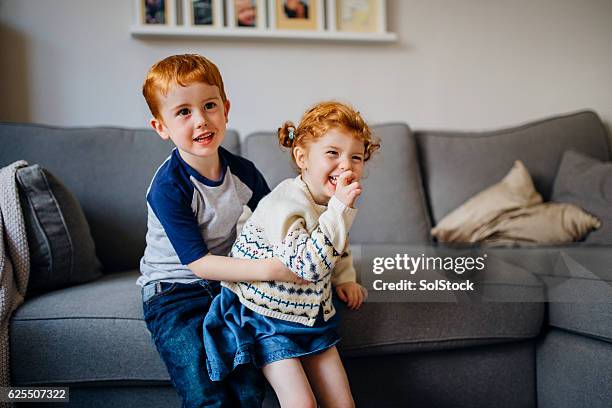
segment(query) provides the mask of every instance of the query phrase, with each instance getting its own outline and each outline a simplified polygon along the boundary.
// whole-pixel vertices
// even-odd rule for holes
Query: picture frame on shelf
[[[270,27],[277,30],[300,30],[323,31],[323,15],[324,13],[322,0],[268,0]]]
[[[221,0],[183,0],[183,17],[184,25],[188,27],[202,27],[219,28],[223,26],[223,5]]]
[[[135,0],[136,4],[137,16],[138,24],[149,26],[172,26],[176,25],[176,7],[175,0]]]
[[[386,5],[385,0],[335,0],[335,8],[331,14],[335,14],[335,19],[330,26],[334,26],[335,30],[339,32],[370,33],[382,33],[386,32]]]
[[[266,28],[266,7],[265,0],[227,0],[227,24],[229,28],[252,29],[262,30]]]

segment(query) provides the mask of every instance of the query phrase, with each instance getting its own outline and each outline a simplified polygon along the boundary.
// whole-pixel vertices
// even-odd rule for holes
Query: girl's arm
[[[328,205],[328,209],[319,217],[319,225],[309,234],[305,227],[305,221],[301,218],[294,220],[281,244],[277,249],[275,255],[294,273],[301,278],[313,282],[319,281],[330,274],[347,245],[348,232],[356,214],[356,210],[345,205],[333,196]]]
[[[352,253],[351,249],[347,245],[347,248],[337,262],[332,274],[331,278],[331,282],[333,286],[337,286],[349,282],[356,282],[356,271],[354,267]]]
[[[359,309],[364,300],[367,298],[367,289],[356,282],[356,271],[353,262],[352,251],[348,248],[337,262],[331,277],[331,282],[334,287],[339,298],[346,303],[348,308],[352,310]]]

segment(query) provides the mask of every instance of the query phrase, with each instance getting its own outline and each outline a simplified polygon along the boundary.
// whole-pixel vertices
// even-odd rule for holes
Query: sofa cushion
[[[366,163],[363,181],[363,193],[358,202],[359,214],[351,229],[351,243],[423,243],[429,241],[429,217],[422,186],[420,172],[417,160],[415,141],[410,129],[405,124],[385,124],[372,127],[373,134],[381,139],[381,149]],[[260,169],[272,189],[285,178],[292,177],[296,175],[288,150],[279,148],[277,136],[274,132],[249,134],[243,142],[243,153]]]
[[[561,330],[552,329],[546,334],[538,346],[536,355],[537,391],[537,408],[574,408],[578,407],[601,408],[608,408],[612,406],[612,394],[611,390],[612,374],[612,344]]]
[[[15,313],[11,321],[10,346],[13,383],[17,384],[70,383],[88,383],[100,381],[168,381],[167,372],[157,353],[143,319],[140,289],[135,283],[139,271],[107,275],[96,281],[52,292],[27,300]],[[349,355],[370,355],[391,354],[403,351],[436,350],[533,338],[539,332],[543,316],[544,304],[536,302],[462,303],[404,303],[367,303],[358,311],[351,311],[341,306],[342,322],[341,333],[343,337],[340,348]],[[364,263],[357,259],[358,267]]]
[[[610,160],[607,133],[601,120],[594,112],[585,111],[530,123],[522,126],[494,131],[480,132],[455,132],[425,131],[416,133],[424,180],[434,224],[470,197],[501,179],[516,160],[521,160],[529,170],[537,190],[546,202],[550,200],[555,176],[564,151],[568,149],[573,149],[603,160]]]
[[[340,349],[348,356],[382,355],[433,350],[446,350],[464,347],[517,341],[536,337],[540,332],[544,314],[544,304],[539,302],[458,303],[442,302],[379,302],[367,303],[356,311],[342,309],[342,317],[340,331],[342,338]]]
[[[595,244],[612,245],[612,162],[603,162],[580,153],[569,150],[565,152],[555,180],[552,200],[571,203],[584,209],[599,218],[602,223],[601,227],[587,236],[585,242]]]
[[[445,349],[528,339],[536,337],[540,332],[544,317],[545,288],[533,271],[535,266],[546,266],[538,253],[532,264],[518,264],[513,262],[512,254],[500,249],[459,248],[403,245],[357,245],[352,248],[359,282],[367,288],[369,295],[367,302],[356,312],[339,307],[342,316],[340,333],[343,339],[339,347],[348,355],[371,355]],[[474,292],[432,290],[414,291],[376,290],[375,280],[381,280],[388,283],[411,280],[418,284],[421,280],[432,282],[441,278],[458,279],[454,271],[444,274],[435,269],[427,270],[420,268],[412,275],[406,270],[387,268],[380,274],[373,273],[374,259],[379,258],[387,259],[405,255],[416,258],[427,258],[474,257],[486,254],[485,269],[474,273],[465,272],[462,276],[471,280],[475,285]],[[518,257],[528,257],[523,252],[514,252]]]
[[[578,243],[552,247],[510,248],[486,248],[489,257],[494,257],[515,265],[522,270],[529,270],[543,284],[548,302],[548,324],[554,327],[612,342],[612,273],[612,252],[607,248]]]
[[[100,264],[95,253],[95,246],[87,222],[78,201],[56,177],[36,164],[19,169],[16,174],[21,203],[27,232],[30,257],[30,271],[28,281],[27,296],[93,280],[101,275]]]
[[[27,300],[13,315],[10,332],[10,345],[12,377],[13,384],[80,383],[121,380],[142,381],[168,381],[167,370],[159,357],[144,322],[140,292],[140,287],[135,284],[139,271],[107,275],[96,281],[52,292]]]
[[[612,251],[607,247],[597,247],[577,245],[560,248],[558,257],[552,270],[542,277],[548,288],[548,295],[550,300],[548,318],[551,326],[612,342],[612,268]]]
[[[24,124],[2,123],[0,127],[0,167],[20,159],[39,164],[60,179],[79,201],[89,223],[99,259],[102,263],[105,271],[121,271],[137,268],[145,246],[146,222],[146,191],[156,170],[167,157],[173,146],[159,138],[153,130],[97,127],[85,128],[71,128]],[[222,145],[235,153],[239,153],[237,132],[228,130]]]

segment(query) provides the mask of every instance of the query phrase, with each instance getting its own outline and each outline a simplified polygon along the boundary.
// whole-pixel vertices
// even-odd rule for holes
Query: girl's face
[[[365,150],[364,143],[347,132],[340,129],[332,129],[305,147],[294,147],[294,153],[296,162],[301,171],[302,178],[309,188],[316,203],[326,205],[335,192],[338,176],[344,172],[349,170],[353,172],[352,181],[359,181],[362,175],[364,164],[364,154]]]

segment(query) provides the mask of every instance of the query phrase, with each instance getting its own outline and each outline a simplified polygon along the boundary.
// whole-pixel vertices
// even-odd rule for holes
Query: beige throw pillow
[[[576,206],[571,204],[549,202],[525,208],[520,208],[505,213],[482,228],[473,235],[474,242],[480,242],[484,244],[497,246],[538,244],[553,245],[576,241],[594,229],[599,228],[601,224],[599,220]]]
[[[527,169],[521,161],[516,161],[507,175],[498,183],[488,188],[471,198],[459,207],[444,217],[430,233],[441,242],[460,242],[464,243],[475,242],[479,234],[475,236],[476,232],[504,213],[515,209],[522,208],[541,203],[542,198],[535,188]]]

